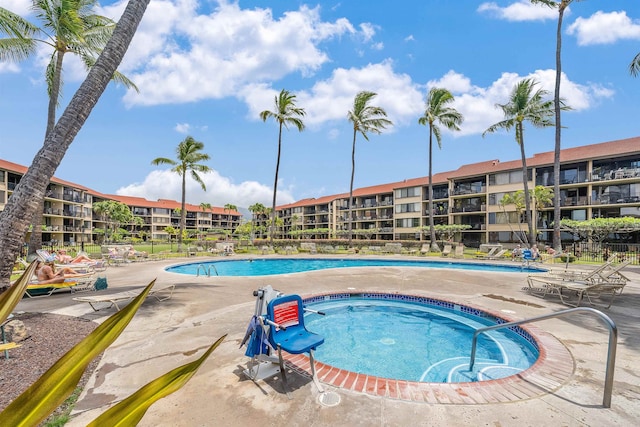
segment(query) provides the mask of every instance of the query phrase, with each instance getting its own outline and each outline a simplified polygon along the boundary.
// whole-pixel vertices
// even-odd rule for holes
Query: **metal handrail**
[[[199,264],[197,270],[197,277],[201,276],[200,275],[200,270],[202,267],[203,273],[204,274],[206,274],[208,278],[209,276],[210,278],[210,270],[207,269],[203,264]]]
[[[478,336],[482,333],[492,330],[501,329],[542,320],[564,316],[576,312],[588,312],[596,314],[606,323],[609,328],[609,338],[607,358],[605,382],[604,391],[603,406],[610,409],[613,384],[617,339],[617,327],[610,317],[598,310],[587,307],[577,307],[554,313],[517,321],[494,325],[477,329],[474,333],[472,344],[472,348],[469,369],[472,372],[475,359],[477,340]]]

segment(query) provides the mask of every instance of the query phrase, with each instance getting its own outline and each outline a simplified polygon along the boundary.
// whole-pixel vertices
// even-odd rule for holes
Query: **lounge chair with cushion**
[[[34,282],[28,285],[24,294],[30,298],[42,296],[49,296],[55,293],[67,291],[71,293],[94,290],[94,280],[93,275],[90,274],[85,276],[80,276],[66,279],[64,282],[58,283],[40,283]]]

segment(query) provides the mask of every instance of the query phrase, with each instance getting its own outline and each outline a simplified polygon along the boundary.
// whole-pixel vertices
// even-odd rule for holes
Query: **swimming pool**
[[[335,268],[358,267],[414,267],[441,268],[498,272],[523,272],[527,273],[545,271],[534,267],[527,267],[520,265],[503,265],[467,262],[420,260],[376,259],[348,258],[248,258],[246,259],[229,259],[213,261],[181,264],[167,267],[166,271],[174,273],[193,275],[228,276],[261,276],[287,274]]]
[[[453,383],[483,381],[504,378],[526,370],[535,363],[539,355],[538,345],[531,335],[523,328],[506,329],[487,332],[479,336],[476,361],[473,371],[469,371],[471,344],[474,331],[479,328],[506,321],[474,308],[435,299],[406,295],[379,293],[347,294],[323,295],[305,300],[305,304],[314,310],[321,310],[327,315],[307,314],[304,319],[308,329],[325,337],[325,343],[317,348],[315,355],[318,361],[340,369],[376,377],[407,381]]]

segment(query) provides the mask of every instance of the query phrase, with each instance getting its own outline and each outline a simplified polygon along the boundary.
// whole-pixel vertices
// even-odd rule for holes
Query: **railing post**
[[[469,371],[472,371],[475,363],[475,359],[477,343],[477,339],[480,334],[488,331],[506,328],[532,322],[555,318],[570,314],[576,312],[589,312],[598,315],[605,323],[609,329],[609,337],[605,379],[603,405],[606,408],[610,408],[613,385],[617,339],[617,327],[610,317],[598,310],[588,307],[577,307],[558,312],[522,320],[504,323],[481,328],[477,329],[474,333],[472,340],[472,346],[470,360]]]

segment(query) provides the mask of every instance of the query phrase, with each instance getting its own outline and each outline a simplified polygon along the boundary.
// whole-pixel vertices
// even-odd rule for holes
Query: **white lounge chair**
[[[144,289],[139,289],[137,290],[125,291],[117,293],[78,297],[72,298],[76,301],[89,303],[94,311],[98,311],[104,308],[109,308],[114,307],[119,311],[120,309],[119,303],[128,302],[139,295]],[[170,299],[175,288],[174,284],[157,287],[156,285],[149,291],[148,296],[154,296],[159,301],[164,301]],[[106,307],[105,304],[109,304]]]

